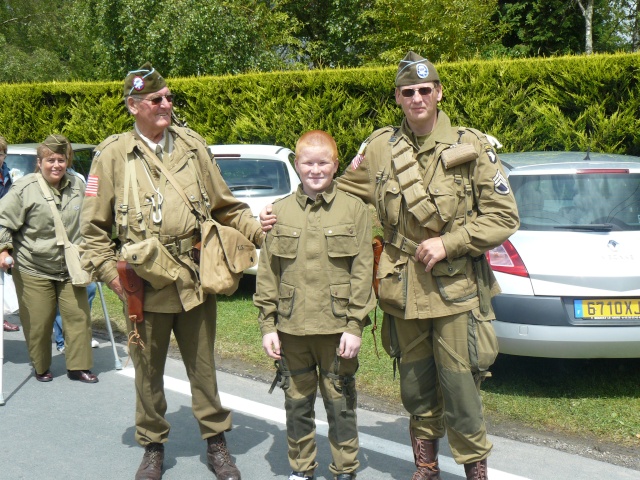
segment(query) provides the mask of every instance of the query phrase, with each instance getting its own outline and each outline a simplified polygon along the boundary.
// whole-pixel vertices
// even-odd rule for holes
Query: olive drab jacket
[[[50,207],[43,194],[35,174],[28,174],[18,179],[0,201],[0,250],[9,249],[15,261],[15,268],[30,275],[60,281],[69,280],[64,253],[64,246],[57,244],[56,232]],[[53,198],[59,209],[61,219],[70,242],[76,244],[80,244],[80,214],[85,188],[84,181],[74,174],[67,173],[62,177],[59,189],[50,187]]]
[[[301,185],[296,192],[274,203],[273,210],[279,221],[267,235],[261,252],[254,303],[259,309],[259,324],[263,335],[279,331],[293,335],[322,335],[346,332],[360,337],[368,319],[368,313],[375,308],[375,297],[372,287],[372,273],[373,253],[371,247],[371,225],[368,207],[358,198],[337,189],[334,181],[328,189],[318,194],[315,201],[305,194]]]
[[[199,239],[199,221],[190,209],[195,208],[202,216],[208,212],[219,222],[235,228],[256,245],[260,245],[264,237],[259,224],[253,217],[249,207],[232,196],[216,164],[207,151],[204,139],[190,129],[170,126],[165,133],[173,137],[173,152],[164,156],[163,162],[193,204],[189,207],[168,179],[155,167],[141,138],[133,131],[109,137],[97,147],[91,169],[82,211],[82,260],[86,269],[95,272],[98,280],[108,283],[118,276],[116,263],[120,256],[112,239],[113,228],[121,244],[140,241],[150,235],[156,236],[171,252],[181,265],[177,281],[157,291],[146,283],[144,309],[151,312],[176,313],[194,308],[205,300],[198,277],[199,266],[194,262],[191,253],[192,247]],[[136,182],[128,181],[130,188],[125,196],[127,162],[133,163]]]
[[[519,226],[517,207],[500,161],[485,136],[478,131],[452,126],[446,113],[439,111],[435,128],[421,146],[405,120],[399,128],[387,127],[374,132],[361,148],[361,152],[338,180],[339,188],[356,195],[375,206],[384,230],[385,245],[378,268],[380,306],[387,313],[403,319],[427,319],[469,311],[479,306],[477,268],[476,262],[484,262],[483,254],[506,240]],[[424,240],[440,235],[448,257],[437,263],[430,272],[425,272],[425,265],[414,259],[416,246]],[[474,158],[447,169],[441,155],[452,146],[459,149],[461,144],[469,144]],[[500,292],[491,271],[491,295]],[[485,318],[494,318],[490,306]]]

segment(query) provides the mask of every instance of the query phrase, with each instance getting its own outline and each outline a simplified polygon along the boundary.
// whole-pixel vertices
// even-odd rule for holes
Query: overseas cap
[[[68,156],[70,144],[68,140],[64,135],[58,134],[52,134],[47,137],[41,144],[46,147],[54,153],[61,154]]]
[[[164,79],[152,66],[150,62],[146,62],[143,66],[136,70],[130,71],[127,75],[124,82],[124,96],[126,97],[130,95],[151,93],[156,92],[167,86]]]
[[[440,81],[439,76],[433,64],[426,59],[411,51],[409,51],[402,61],[399,62],[397,75],[395,81],[395,86],[398,87],[413,85],[422,83]]]

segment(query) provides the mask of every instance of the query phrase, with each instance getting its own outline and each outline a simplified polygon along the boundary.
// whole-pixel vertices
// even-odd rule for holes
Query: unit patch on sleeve
[[[494,187],[495,192],[501,195],[508,195],[510,192],[510,188],[508,182],[499,170],[497,170],[495,176],[493,177]]]

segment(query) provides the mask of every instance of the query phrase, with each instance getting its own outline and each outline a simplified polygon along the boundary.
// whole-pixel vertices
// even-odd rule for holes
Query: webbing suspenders
[[[142,240],[133,231],[128,228],[128,209],[130,190],[135,189],[133,193],[134,203],[136,213],[136,217],[140,230],[146,238],[147,232],[141,208],[138,191],[138,183],[134,155],[131,153],[127,155],[127,160],[125,166],[124,191],[123,196],[123,203],[119,208],[122,218],[120,224],[128,239],[138,242]]]

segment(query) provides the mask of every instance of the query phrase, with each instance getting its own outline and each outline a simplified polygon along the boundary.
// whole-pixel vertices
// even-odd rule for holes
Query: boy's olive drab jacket
[[[49,204],[43,194],[35,174],[29,174],[16,180],[5,196],[0,201],[0,250],[12,250],[16,268],[28,274],[59,281],[69,280],[64,254],[64,245],[57,245],[54,221]],[[63,225],[71,243],[79,244],[81,240],[80,231],[80,215],[85,189],[84,181],[73,174],[66,173],[61,180],[60,189],[50,188],[55,202],[58,206]]]
[[[407,319],[428,319],[469,311],[478,307],[477,282],[473,259],[504,242],[520,226],[516,204],[501,163],[485,136],[479,132],[452,126],[449,117],[439,110],[436,126],[420,148],[405,119],[400,128],[387,128],[378,130],[369,138],[363,158],[355,159],[338,180],[339,188],[356,195],[376,207],[379,218],[385,229],[385,246],[381,257],[377,276],[380,280],[380,305],[383,310],[397,317]],[[419,166],[430,214],[426,222],[421,223],[409,210],[392,163],[392,145],[396,142],[406,142],[412,149]],[[447,258],[437,263],[431,272],[425,272],[425,265],[415,261],[412,255],[391,244],[394,231],[417,244],[429,238],[440,236],[446,250]],[[443,150],[458,142],[472,145],[479,156],[475,160],[447,169],[439,156]],[[492,295],[499,292],[499,287],[493,281]],[[489,311],[485,318],[493,318],[493,312]]]
[[[83,263],[87,270],[95,272],[98,280],[108,283],[118,276],[116,265],[118,257],[111,235],[114,227],[122,245],[132,239],[144,239],[146,234],[157,236],[163,244],[174,243],[177,238],[199,236],[199,224],[195,216],[171,183],[161,174],[148,157],[139,137],[133,131],[111,136],[96,148],[88,183],[90,188],[84,200],[82,215]],[[260,245],[264,236],[258,222],[254,219],[248,206],[233,197],[207,150],[204,139],[190,129],[170,126],[165,133],[174,137],[174,148],[170,156],[166,154],[163,162],[185,193],[188,199],[194,203],[201,214],[206,214],[206,208],[199,184],[200,180],[209,198],[211,216],[221,223],[235,228],[256,245]],[[160,290],[145,285],[145,311],[164,313],[176,313],[194,308],[205,300],[197,275],[198,267],[187,251],[175,256],[181,267],[177,281]],[[125,167],[128,160],[134,162],[138,185],[130,187],[127,206],[127,229],[122,227],[124,204]],[[142,232],[136,214],[135,196],[137,192],[146,232]],[[159,215],[152,205],[158,203],[158,191],[163,195],[160,224],[153,222]]]
[[[372,287],[373,252],[371,246],[371,227],[368,207],[358,198],[337,190],[335,181],[312,202],[299,185],[297,192],[274,203],[273,210],[279,221],[267,235],[261,252],[254,303],[259,309],[259,324],[263,335],[277,330],[292,335],[320,335],[347,332],[360,337],[368,318],[368,314],[375,306],[375,297]]]

